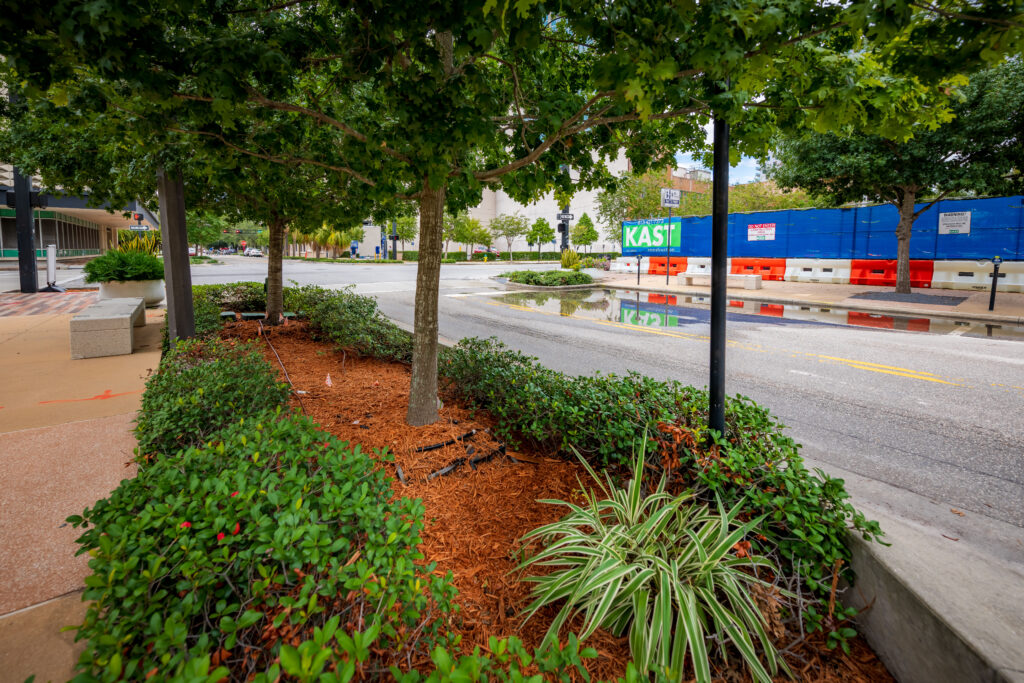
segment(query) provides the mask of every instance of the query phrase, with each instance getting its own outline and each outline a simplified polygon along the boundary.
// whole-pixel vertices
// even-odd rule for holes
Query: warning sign
[[[748,224],[747,228],[748,236],[748,241],[774,241],[776,233],[776,223],[761,223],[757,224]]]
[[[960,212],[945,212],[939,213],[938,232],[940,235],[945,234],[949,235],[958,234],[969,234],[971,225],[971,211],[962,211]]]

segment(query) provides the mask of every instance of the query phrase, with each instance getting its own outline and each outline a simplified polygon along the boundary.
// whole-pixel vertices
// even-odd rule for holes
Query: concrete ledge
[[[900,683],[1024,683],[1024,574],[995,558],[978,553],[968,546],[942,537],[933,530],[919,529],[890,517],[880,520],[890,547],[852,537],[853,565],[857,577],[855,586],[844,595],[844,603],[863,611],[858,619],[861,632]]]
[[[762,276],[758,274],[727,274],[726,286],[747,289],[761,289],[762,281]],[[676,275],[676,281],[677,285],[690,286],[711,286],[711,274],[688,274],[680,273]]]

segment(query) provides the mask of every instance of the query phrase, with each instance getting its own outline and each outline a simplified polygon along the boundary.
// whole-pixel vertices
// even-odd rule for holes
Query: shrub
[[[164,276],[163,262],[154,255],[139,251],[127,251],[111,250],[98,257],[87,262],[84,267],[85,279],[87,283],[153,280],[162,280]]]
[[[411,336],[382,315],[377,308],[375,299],[354,294],[349,287],[344,290],[327,290],[312,285],[286,291],[286,303],[294,310],[301,310],[308,319],[316,338],[331,341],[341,349],[353,351],[361,355],[410,363],[412,356],[412,343]]]
[[[712,504],[719,497],[729,507],[742,503],[746,514],[767,516],[762,526],[764,541],[754,540],[759,551],[779,553],[787,571],[800,574],[819,595],[828,591],[827,580],[839,560],[847,577],[850,557],[846,536],[848,524],[868,539],[882,535],[877,523],[868,520],[850,504],[842,481],[805,468],[796,443],[783,433],[783,428],[763,407],[740,395],[726,401],[726,435],[708,432],[708,393],[673,381],[662,382],[632,372],[625,376],[570,376],[552,370],[494,340],[464,339],[455,348],[442,350],[438,372],[450,380],[455,392],[474,406],[485,408],[498,419],[497,433],[512,442],[523,441],[555,450],[568,457],[576,450],[597,467],[628,462],[634,453],[649,452],[648,462],[669,474],[677,485],[693,487],[699,499]],[[650,429],[657,438],[647,442],[643,435]]]
[[[503,273],[500,277],[506,277],[511,281],[517,283],[538,286],[548,286],[552,287],[574,285],[584,285],[593,283],[593,278],[588,274],[579,272],[559,270],[541,271],[528,271],[515,271]]]
[[[604,482],[588,467],[604,498],[588,490],[584,506],[558,501],[541,501],[568,507],[571,511],[559,521],[534,530],[523,539],[539,541],[542,549],[520,565],[520,569],[536,566],[554,570],[525,580],[534,583],[532,603],[527,608],[527,619],[545,606],[562,603],[548,630],[545,642],[557,641],[558,631],[573,614],[583,613],[585,624],[580,637],[585,639],[601,626],[619,637],[628,633],[632,659],[640,671],[655,671],[669,680],[683,680],[687,652],[690,656],[697,682],[711,682],[711,673],[706,642],[716,635],[739,651],[754,680],[770,683],[781,662],[764,628],[764,619],[750,594],[749,585],[769,586],[749,571],[761,567],[776,571],[764,557],[739,558],[731,554],[732,548],[757,527],[760,517],[736,526],[740,506],[727,511],[719,504],[718,514],[711,514],[704,505],[693,504],[693,494],[669,495],[664,475],[650,494],[643,488],[643,454],[636,459],[627,488],[616,487],[606,473]],[[769,667],[766,671],[755,646],[754,635]]]
[[[564,269],[569,269],[578,271],[580,267],[580,258],[577,252],[572,249],[565,249],[561,255],[561,267]]]
[[[393,498],[384,473],[368,455],[321,432],[306,418],[271,413],[238,421],[205,444],[157,459],[81,515],[68,520],[83,529],[79,552],[91,555],[84,599],[91,602],[77,636],[89,640],[78,666],[88,680],[189,680],[250,679],[273,681],[284,670],[313,666],[313,648],[317,662],[350,676],[361,659],[366,671],[378,671],[395,661],[425,657],[439,636],[438,615],[452,609],[450,579],[433,576],[434,565],[421,565],[422,502]],[[298,649],[285,643],[303,639]]]
[[[290,394],[287,385],[279,383],[272,369],[257,351],[246,345],[233,347],[217,340],[200,340],[178,341],[162,360],[157,373],[148,380],[135,430],[141,456],[170,452],[201,444],[213,433],[240,418],[285,405]]]
[[[266,310],[266,294],[263,283],[242,281],[233,283],[197,285],[193,285],[193,299],[195,303],[205,299],[215,305],[221,310],[240,312],[257,312]]]

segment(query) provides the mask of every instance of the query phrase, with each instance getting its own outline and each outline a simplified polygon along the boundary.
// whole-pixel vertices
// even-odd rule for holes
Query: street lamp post
[[[726,330],[725,305],[727,278],[726,265],[728,213],[729,145],[729,130],[727,122],[721,118],[714,119],[713,163],[711,299],[710,381],[709,386],[709,428],[718,431],[721,436],[725,437],[725,350]]]

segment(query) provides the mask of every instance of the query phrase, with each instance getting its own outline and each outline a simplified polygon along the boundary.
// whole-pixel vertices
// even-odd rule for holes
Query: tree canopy
[[[791,0],[629,4],[566,0],[554,7],[531,0],[476,0],[456,6],[399,0],[342,4],[231,0],[210,4],[199,0],[108,0],[103,4],[42,0],[30,11],[1,14],[0,49],[13,82],[28,84],[23,94],[43,96],[58,104],[86,91],[96,112],[123,111],[140,139],[167,138],[183,148],[203,142],[225,150],[230,173],[243,157],[254,164],[279,165],[289,177],[308,172],[307,186],[354,204],[384,204],[399,199],[419,202],[420,234],[413,363],[408,419],[412,425],[433,422],[437,416],[437,298],[444,213],[477,204],[484,186],[499,188],[521,202],[553,188],[567,190],[573,185],[593,188],[610,181],[606,163],[622,150],[638,170],[667,164],[676,152],[705,152],[704,125],[715,115],[731,122],[732,154],[760,154],[777,128],[868,129],[898,138],[913,121],[940,121],[947,114],[939,99],[950,64],[963,69],[1021,46],[1020,5],[1012,0],[986,2],[983,11],[964,1],[931,5],[866,0],[846,4]],[[226,161],[212,154],[201,156],[211,174],[221,173]]]
[[[587,213],[583,213],[572,228],[570,232],[570,238],[574,244],[584,247],[588,247],[599,239],[599,235],[594,225],[592,220]]]
[[[532,225],[526,236],[528,243],[537,245],[539,257],[543,245],[555,239],[555,232],[548,221],[543,218],[538,218]]]
[[[901,142],[873,135],[838,136],[830,133],[781,138],[775,166],[769,172],[781,186],[800,188],[827,203],[838,204],[866,199],[893,204],[900,211],[900,222],[894,227],[898,245],[897,291],[910,292],[909,245],[913,221],[935,202],[952,194],[991,194],[1012,193],[1024,187],[1024,75],[1024,65],[1013,59],[995,68],[976,73],[954,99],[955,119],[933,130],[925,126],[915,126],[914,138]],[[914,204],[927,197],[920,209]]]

